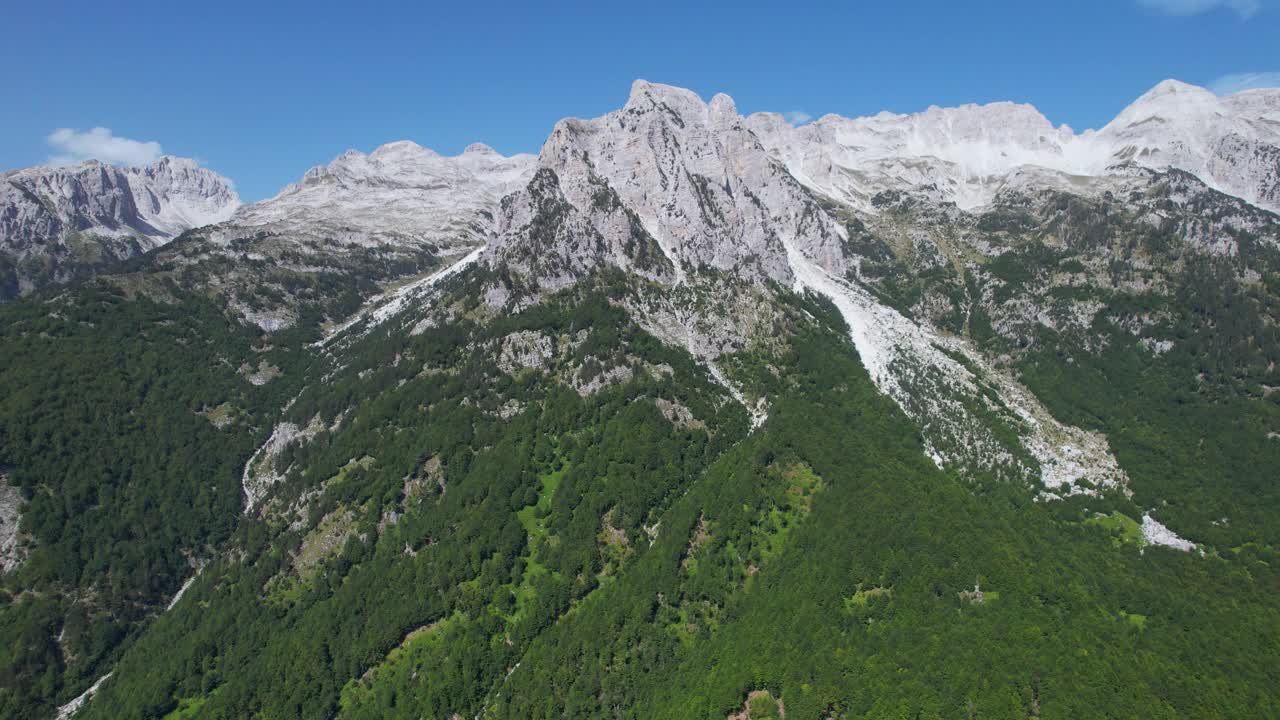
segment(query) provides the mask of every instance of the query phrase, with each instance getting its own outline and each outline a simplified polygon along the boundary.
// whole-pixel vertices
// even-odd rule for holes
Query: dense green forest
[[[1059,420],[1102,433],[1127,476],[1127,487],[1047,501],[1037,488],[985,473],[938,468],[926,455],[922,431],[870,380],[834,305],[772,285],[753,287],[704,269],[690,291],[693,303],[733,305],[736,292],[766,299],[769,331],[719,362],[745,398],[768,398],[768,419],[761,426],[704,363],[644,330],[626,308],[647,307],[668,288],[606,270],[552,295],[481,266],[447,284],[431,308],[320,343],[322,323],[348,315],[382,278],[431,266],[431,254],[410,262],[364,253],[366,274],[302,276],[265,260],[249,264],[255,279],[227,292],[193,291],[203,270],[174,261],[208,249],[189,237],[149,268],[0,306],[0,471],[22,494],[23,564],[0,580],[0,717],[46,717],[108,672],[113,675],[77,718],[672,718],[887,718],[1268,717],[1280,715],[1280,489],[1275,482],[1280,460],[1280,256],[1244,234],[1233,257],[1189,253],[1175,226],[1150,228],[1118,212],[1056,199],[1075,244],[1035,232],[1021,210],[1004,208],[975,220],[1008,251],[980,264],[916,268],[880,236],[849,220],[850,243],[879,298],[909,316],[936,299],[933,321],[1002,360]],[[227,312],[233,297],[255,311],[300,307],[293,329],[267,333]],[[1010,310],[1032,300],[1065,318],[1076,301],[1096,303],[1090,326],[1029,322]],[[1197,545],[1187,553],[1145,542],[1139,523],[1149,511]],[[485,304],[489,287],[538,292],[539,302],[507,316]],[[1136,267],[1109,258],[1142,259],[1145,291],[1125,291]],[[1076,286],[1049,283],[1094,269],[1108,276]]]
[[[27,498],[21,529],[32,549],[18,571],[4,575],[0,597],[0,716],[19,717],[70,698],[108,668],[122,645],[165,599],[233,534],[243,503],[239,478],[245,461],[261,439],[263,424],[288,398],[290,384],[300,377],[300,360],[293,354],[265,346],[257,333],[227,319],[215,302],[194,295],[175,305],[128,297],[118,290],[91,284],[65,293],[0,307],[0,453],[0,467]],[[279,379],[258,387],[245,379],[248,362],[278,369]]]
[[[342,261],[352,271],[300,263],[296,248],[276,236],[243,237],[223,250],[197,233],[187,233],[155,252],[132,259],[101,278],[39,292],[0,308],[0,473],[23,494],[19,542],[28,549],[18,570],[0,576],[0,717],[42,716],[79,694],[104,673],[198,567],[223,550],[239,526],[245,501],[240,482],[246,461],[269,434],[279,414],[307,380],[324,322],[349,315],[388,278],[430,270],[440,262],[432,247],[405,249],[405,255],[355,247]],[[295,322],[270,334],[234,313],[235,306],[271,313],[287,306]]]
[[[630,289],[619,280],[567,292],[516,316],[430,328],[417,336],[377,330],[348,349],[326,383],[305,388],[286,417],[326,429],[275,461],[284,475],[258,514],[225,531],[231,551],[212,560],[176,608],[155,618],[115,664],[116,673],[80,717],[664,717],[724,717],[751,707],[751,717],[1115,717],[1264,716],[1276,713],[1280,639],[1275,551],[1260,528],[1235,527],[1253,542],[1214,547],[1203,557],[1140,544],[1097,516],[1100,511],[1136,515],[1140,506],[1123,496],[1042,503],[1024,488],[949,475],[931,465],[909,420],[870,383],[833,309],[814,299],[783,294],[792,332],[785,340],[785,374],[753,373],[741,379],[774,399],[766,425],[749,434],[746,415],[691,358],[644,333],[608,300]],[[505,371],[496,364],[495,343],[520,332],[555,338],[566,348],[551,367]],[[1211,418],[1212,404],[1185,402],[1185,419],[1136,406],[1135,415],[1167,428],[1167,449],[1182,441],[1170,428]],[[1150,430],[1114,441],[1141,492],[1143,452],[1154,454]],[[571,386],[619,365],[632,371],[584,396]],[[1032,377],[1046,391],[1071,379]],[[747,351],[736,367],[764,366]],[[689,421],[663,410],[687,408]]]

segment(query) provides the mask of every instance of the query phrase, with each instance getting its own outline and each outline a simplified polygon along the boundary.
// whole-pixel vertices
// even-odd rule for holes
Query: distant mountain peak
[[[645,80],[635,80],[624,110],[645,111],[656,108],[663,108],[677,117],[693,116],[706,113],[707,105],[698,94],[688,89],[675,86],[649,82]]]
[[[691,90],[636,80],[624,108],[595,119],[562,119],[544,145],[538,160],[539,174],[547,173],[542,183],[519,194],[507,207],[494,253],[536,274],[545,257],[559,255],[565,259],[537,281],[555,285],[593,263],[618,265],[630,270],[679,282],[688,273],[704,267],[739,273],[750,280],[792,281],[781,242],[792,239],[816,257],[842,272],[839,227],[817,208],[816,202],[769,155],[738,114],[732,98],[721,93],[707,103]],[[590,258],[570,246],[523,248],[531,227],[550,227],[553,219],[558,230],[573,225],[597,236]],[[563,233],[574,241],[582,234]]]
[[[1077,133],[1065,125],[1056,127],[1032,105],[1006,102],[943,108],[935,106],[919,113],[904,115],[885,113],[855,119],[828,115],[809,125],[794,129],[778,116],[758,113],[747,119],[751,129],[796,178],[812,189],[865,210],[874,211],[870,201],[879,191],[932,187],[940,198],[968,210],[988,204],[1014,173],[1029,166],[1077,176],[1105,177],[1119,166],[1130,163],[1156,170],[1176,168],[1192,173],[1212,187],[1268,209],[1280,211],[1280,93],[1220,98],[1203,88],[1175,80],[1165,80],[1134,101],[1101,130]]]
[[[375,160],[392,159],[402,159],[408,157],[425,157],[430,158],[439,157],[438,153],[415,142],[408,140],[402,140],[387,143],[375,149],[368,157]]]
[[[1163,81],[1142,95],[1122,111],[1107,127],[1119,127],[1133,124],[1154,118],[1165,120],[1175,120],[1222,115],[1225,111],[1217,95],[1204,88],[1171,79]]]
[[[384,242],[423,242],[446,246],[483,243],[483,218],[476,220],[480,212],[495,204],[504,195],[524,186],[531,174],[534,157],[525,154],[507,157],[480,143],[469,146],[461,155],[449,157],[411,141],[403,140],[382,145],[367,155],[348,149],[328,164],[311,168],[298,183],[287,186],[273,198],[243,207],[220,233],[239,234],[250,228],[273,227],[297,234],[321,236],[361,244]]]
[[[1213,96],[1214,94],[1205,88],[1175,79],[1169,78],[1158,83],[1139,99],[1150,98],[1173,94],[1208,95]]]
[[[12,286],[0,287],[0,299],[7,299],[50,283],[63,282],[162,245],[188,229],[227,220],[241,203],[230,181],[189,158],[165,156],[141,167],[119,167],[92,159],[70,166],[37,166],[4,173],[5,183],[0,188],[0,260],[24,265],[24,261],[40,259],[30,267],[48,266],[38,276],[19,271]]]

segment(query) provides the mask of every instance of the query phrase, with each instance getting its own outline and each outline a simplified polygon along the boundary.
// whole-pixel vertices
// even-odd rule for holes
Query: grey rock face
[[[236,213],[229,226],[243,235],[252,232],[307,235],[372,246],[383,243],[447,246],[483,244],[491,230],[492,215],[501,197],[524,186],[532,175],[533,155],[502,156],[487,146],[474,143],[458,156],[446,157],[407,140],[383,145],[367,155],[350,149],[328,164],[310,169],[299,182],[287,186],[273,198],[245,206]]]
[[[637,81],[624,108],[592,120],[566,119],[557,124],[538,158],[538,172],[531,186],[506,203],[494,254],[524,272],[540,270],[525,260],[545,258],[550,236],[543,230],[553,229],[574,247],[548,279],[558,285],[588,264],[610,264],[662,282],[680,282],[703,269],[732,272],[753,280],[788,283],[792,280],[783,242],[791,241],[834,271],[844,272],[843,231],[823,212],[813,196],[764,150],[726,95],[718,95],[707,104],[689,90]]]
[[[191,160],[166,156],[142,168],[117,167],[93,161],[65,167],[41,166],[8,172],[0,176],[0,300],[10,299],[50,284],[61,283],[105,268],[159,246],[191,228],[226,220],[239,205],[239,198],[227,180]]]
[[[873,197],[884,190],[910,191],[973,210],[989,204],[1011,175],[1034,167],[1078,177],[1097,178],[1115,174],[1116,169],[1130,164],[1158,171],[1176,169],[1192,173],[1213,188],[1273,211],[1280,210],[1280,90],[1253,90],[1221,98],[1205,89],[1168,79],[1142,96],[1101,129],[1077,133],[1067,126],[1054,126],[1032,106],[1005,102],[928,110],[908,115],[885,113],[859,119],[830,115],[797,129],[773,113],[755,113],[746,121],[765,146],[808,188],[865,211],[874,211]]]

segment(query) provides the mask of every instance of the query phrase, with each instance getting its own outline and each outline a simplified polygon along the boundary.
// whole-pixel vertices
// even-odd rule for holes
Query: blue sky
[[[0,169],[93,155],[110,160],[145,158],[158,151],[194,157],[233,179],[246,200],[261,199],[351,146],[366,152],[387,141],[410,139],[449,155],[478,140],[506,153],[535,152],[560,117],[599,115],[623,104],[636,77],[734,96],[740,111],[859,114],[1008,99],[1034,103],[1052,120],[1080,129],[1102,125],[1133,99],[1167,76],[1199,84],[1277,84],[1280,79],[1280,0],[1122,0],[1067,2],[740,2],[719,6],[693,2],[405,3],[77,2],[9,2],[0,29]]]

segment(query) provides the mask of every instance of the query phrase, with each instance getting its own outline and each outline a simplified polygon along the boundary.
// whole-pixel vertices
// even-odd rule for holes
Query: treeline
[[[84,717],[396,717],[722,717],[742,709],[750,692],[767,690],[793,717],[1266,716],[1276,712],[1280,644],[1274,556],[1262,551],[1197,555],[1117,544],[1081,504],[1038,504],[1024,488],[964,483],[935,469],[923,454],[915,428],[868,379],[841,329],[803,319],[833,317],[825,303],[792,296],[787,302],[796,330],[774,376],[749,352],[735,364],[774,399],[766,425],[748,437],[745,414],[686,356],[655,343],[598,295],[574,295],[488,326],[436,327],[418,336],[374,332],[329,383],[306,391],[291,408],[295,422],[342,420],[284,461],[287,477],[270,502],[283,509],[308,490],[304,524],[291,530],[282,517],[244,524],[232,541],[243,553],[208,568],[185,600],[133,645]],[[518,329],[569,337],[588,330],[572,361],[508,376],[495,368],[493,343]],[[642,375],[584,398],[560,384],[558,371],[586,358],[615,358],[619,347],[634,359],[673,367],[671,377]],[[350,530],[310,575],[296,561],[322,526],[350,513]],[[697,408],[706,429],[674,425],[656,409],[656,397]],[[504,419],[498,411],[513,400],[521,411]]]

